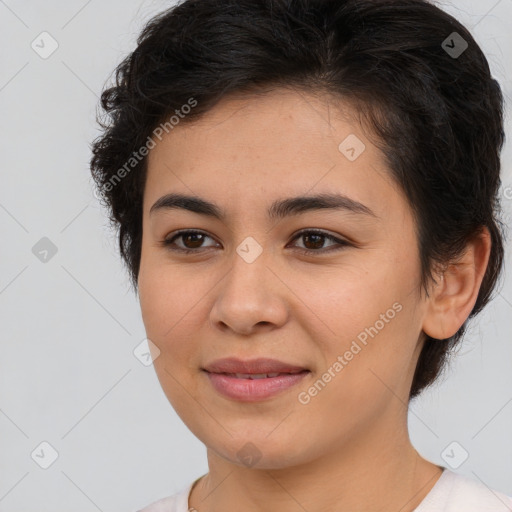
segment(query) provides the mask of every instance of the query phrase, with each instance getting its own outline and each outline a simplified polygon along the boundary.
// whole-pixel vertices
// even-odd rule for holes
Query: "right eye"
[[[212,238],[202,231],[194,230],[183,230],[176,233],[172,236],[162,241],[161,244],[169,250],[185,253],[185,254],[199,251],[196,249],[202,249],[201,245],[205,238]],[[181,247],[175,244],[175,240],[182,239],[182,243],[191,245],[193,247],[186,247],[188,246]]]

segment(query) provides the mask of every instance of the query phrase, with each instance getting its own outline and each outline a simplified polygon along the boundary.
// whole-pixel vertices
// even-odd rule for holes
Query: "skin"
[[[416,508],[440,477],[441,468],[421,457],[410,442],[407,426],[407,406],[410,387],[425,333],[440,339],[453,335],[468,316],[476,300],[490,252],[490,238],[486,230],[471,243],[461,260],[448,267],[427,296],[419,289],[420,263],[413,218],[405,197],[391,179],[383,156],[357,123],[348,105],[289,89],[277,89],[258,96],[231,96],[223,99],[200,120],[178,125],[150,151],[144,196],[142,255],[138,284],[142,315],[148,338],[161,350],[153,365],[166,396],[184,423],[207,447],[209,471],[193,488],[188,504],[199,512],[228,511],[351,511],[408,512]],[[299,385],[262,402],[239,402],[217,394],[201,367],[219,358],[231,356],[242,358],[271,357],[312,370]],[[266,211],[272,201],[295,195],[341,192],[371,208],[376,217],[339,210],[310,211],[278,221],[267,218]],[[299,402],[298,393],[311,387],[366,328],[372,326],[397,302],[402,308],[307,405]],[[170,192],[201,196],[227,211],[225,222],[180,209],[149,211],[156,200]],[[197,253],[185,255],[162,246],[162,241],[183,228],[205,231],[203,242],[178,237],[174,245],[195,249]],[[295,233],[306,228],[323,230],[339,239],[353,242],[337,251],[324,252],[336,243],[328,239],[295,238]],[[337,147],[350,134],[355,134],[367,147],[355,161],[348,160]],[[235,250],[250,235],[264,250],[254,262],[248,264]],[[253,466],[242,462],[236,454],[245,446],[260,457]],[[303,247],[319,251],[311,256],[302,254]]]

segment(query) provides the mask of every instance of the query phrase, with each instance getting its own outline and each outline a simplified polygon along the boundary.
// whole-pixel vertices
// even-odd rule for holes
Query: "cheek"
[[[147,332],[151,332],[155,337],[162,339],[172,334],[173,325],[179,326],[179,319],[186,316],[188,310],[192,310],[193,298],[197,290],[195,284],[201,285],[189,280],[175,266],[174,268],[164,265],[155,258],[149,257],[141,260],[138,284],[139,288],[139,297],[142,316]]]
[[[343,368],[337,373],[356,385],[372,388],[379,385],[377,377],[371,373],[371,369],[391,383],[397,381],[409,368],[416,343],[419,326],[417,320],[418,310],[410,283],[415,282],[414,268],[405,261],[399,266],[393,263],[394,259],[390,257],[359,267],[333,274],[330,279],[317,280],[306,283],[305,303],[316,315],[317,331],[311,334],[321,349],[325,368],[332,367],[341,355],[344,359]],[[314,318],[309,312],[307,317]]]
[[[148,261],[141,264],[141,270],[139,276],[139,295],[141,312],[147,336],[160,350],[160,355],[154,362],[156,371],[161,373],[164,367],[174,374],[184,374],[189,367],[196,370],[198,362],[197,337],[198,326],[204,323],[207,313],[205,309],[207,302],[204,298],[211,286],[207,286],[206,280],[198,278],[198,272],[191,276],[186,272],[155,262],[152,266]]]
[[[163,312],[166,308],[165,305],[168,300],[167,296],[164,292],[165,289],[159,279],[154,267],[146,266],[141,261],[138,283],[140,308],[147,335],[150,339],[153,337],[160,338],[165,329]]]
[[[388,317],[394,317],[393,304],[399,300],[401,296],[402,277],[395,275],[396,271],[378,261],[371,261],[367,258],[350,266],[341,264],[338,268],[333,268],[327,272],[310,272],[301,278],[301,297],[303,302],[316,316],[316,321],[323,331],[330,333],[330,337],[345,340],[355,337],[366,328],[372,326],[375,322],[380,320],[380,316],[390,309]]]
[[[173,269],[164,270],[162,266],[141,261],[141,270],[139,274],[139,295],[141,312],[147,337],[159,348],[159,354],[153,362],[153,366],[162,388],[169,401],[180,416],[186,414],[191,405],[190,396],[196,394],[194,379],[190,380],[191,372],[196,372],[198,364],[196,342],[194,335],[197,328],[197,312],[200,305],[192,294],[194,287],[187,284],[185,277]]]

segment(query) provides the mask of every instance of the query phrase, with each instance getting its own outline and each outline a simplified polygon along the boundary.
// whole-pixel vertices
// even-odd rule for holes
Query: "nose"
[[[231,268],[215,289],[217,293],[210,314],[210,322],[212,326],[226,332],[230,330],[238,334],[248,335],[261,331],[273,330],[280,327],[286,323],[289,314],[286,297],[286,293],[291,293],[280,278],[277,269],[272,268],[272,264],[266,256],[264,251],[256,260],[250,263],[244,260],[238,253],[234,252]]]

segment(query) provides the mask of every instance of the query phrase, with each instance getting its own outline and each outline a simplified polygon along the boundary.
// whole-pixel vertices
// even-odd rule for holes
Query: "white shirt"
[[[445,468],[440,478],[420,504],[413,512],[512,512],[512,497],[491,489],[480,482],[458,474]],[[177,493],[173,495],[154,502],[138,512],[188,512],[188,501],[190,492],[193,486],[201,477],[188,484]]]

